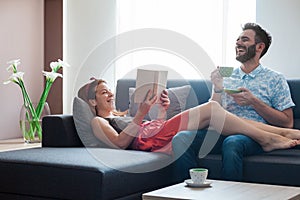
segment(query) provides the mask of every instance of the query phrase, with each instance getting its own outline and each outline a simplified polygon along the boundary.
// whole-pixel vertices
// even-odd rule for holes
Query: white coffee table
[[[180,199],[199,200],[197,199],[213,200],[217,199],[224,200],[259,200],[263,199],[266,200],[283,200],[287,199],[294,200],[300,200],[300,187],[293,187],[273,185],[261,184],[256,184],[237,182],[226,181],[212,180],[208,180],[213,182],[210,187],[200,188],[187,187],[185,183],[182,183],[171,186],[143,194],[143,200],[163,200],[170,199],[168,200]]]

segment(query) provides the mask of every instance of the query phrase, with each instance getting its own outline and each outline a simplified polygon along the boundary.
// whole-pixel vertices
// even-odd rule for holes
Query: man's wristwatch
[[[221,93],[225,90],[223,88],[218,90],[217,91],[214,87],[214,93]]]

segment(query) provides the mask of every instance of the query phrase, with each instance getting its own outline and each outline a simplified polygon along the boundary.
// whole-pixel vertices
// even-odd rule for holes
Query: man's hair
[[[263,42],[265,45],[265,47],[260,56],[260,58],[263,57],[268,50],[271,44],[272,40],[272,38],[270,34],[259,25],[255,23],[246,23],[242,28],[243,31],[251,29],[252,30],[255,32],[255,42],[258,43]]]

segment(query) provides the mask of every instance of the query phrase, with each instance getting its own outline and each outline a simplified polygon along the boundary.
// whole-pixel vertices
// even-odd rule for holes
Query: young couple
[[[299,145],[300,134],[299,130],[291,129],[293,125],[293,114],[292,107],[296,105],[293,103],[288,85],[283,75],[261,65],[260,60],[267,52],[272,42],[272,37],[256,23],[248,23],[243,26],[242,31],[236,41],[236,58],[242,65],[233,71],[232,78],[224,80],[217,69],[211,73],[211,80],[213,84],[213,92],[211,101],[183,112],[166,121],[163,118],[149,122],[142,121],[144,117],[157,98],[161,100],[161,117],[170,104],[166,91],[160,97],[153,97],[150,90],[144,102],[140,104],[137,114],[129,122],[123,117],[119,117],[125,113],[114,112],[114,97],[104,80],[95,80],[81,88],[79,97],[83,98],[91,107],[97,115],[92,121],[93,131],[97,138],[114,147],[134,149],[148,151],[159,151],[171,153],[171,142],[173,138],[173,153],[179,157],[182,153],[181,171],[187,172],[190,167],[197,166],[197,156],[204,137],[201,131],[181,131],[204,129],[209,126],[214,128],[218,132],[227,137],[223,137],[221,146],[214,145],[216,149],[222,153],[222,175],[225,180],[243,180],[243,157],[277,149],[285,149]],[[222,91],[224,87],[242,90],[242,93],[227,95]],[[126,121],[125,126],[119,127],[121,121]],[[191,137],[194,142],[190,146]]]
[[[135,116],[129,119],[123,113],[115,111],[114,96],[104,79],[95,80],[83,86],[78,92],[78,96],[87,102],[95,114],[95,118],[91,122],[94,134],[100,140],[113,148],[132,149],[145,151],[162,152],[170,154],[172,152],[171,143],[173,137],[179,132],[185,130],[197,130],[206,128],[210,126],[221,134],[226,136],[241,133],[250,137],[260,144],[265,151],[271,151],[277,149],[284,149],[293,147],[300,144],[300,131],[295,129],[281,128],[268,125],[262,123],[244,119],[230,113],[222,108],[219,103],[212,101],[195,107],[182,112],[175,116],[167,120],[164,119],[164,115],[169,106],[170,102],[166,89],[160,96],[153,95],[150,89],[143,103],[141,103]],[[161,102],[159,119],[145,122],[144,117],[157,100],[158,97]]]

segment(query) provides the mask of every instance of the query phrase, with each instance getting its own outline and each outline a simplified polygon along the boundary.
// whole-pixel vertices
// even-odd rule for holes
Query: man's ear
[[[265,44],[262,42],[261,42],[257,44],[257,50],[261,52],[265,49]]]

